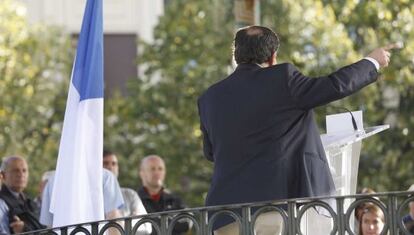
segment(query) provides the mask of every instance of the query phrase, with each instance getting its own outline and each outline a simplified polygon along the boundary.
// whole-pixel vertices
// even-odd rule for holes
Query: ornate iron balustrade
[[[381,234],[386,234],[393,235],[402,234],[407,235],[411,234],[403,223],[402,219],[408,212],[408,206],[410,201],[414,201],[414,195],[409,192],[389,192],[366,195],[355,195],[345,196],[292,199],[281,201],[277,201],[230,205],[210,207],[204,207],[156,213],[141,216],[121,218],[114,220],[107,220],[88,223],[78,224],[70,226],[29,232],[23,234],[60,234],[64,235],[81,234],[102,235],[109,231],[113,234],[130,235],[137,234],[138,228],[145,223],[151,223],[155,231],[161,235],[170,235],[177,221],[184,219],[192,221],[193,225],[191,234],[198,235],[208,235],[212,234],[212,227],[219,216],[229,216],[239,223],[239,227],[242,235],[249,235],[254,234],[254,225],[257,218],[260,214],[270,211],[275,211],[280,213],[283,219],[283,235],[313,235],[315,234],[306,223],[308,213],[316,208],[320,209],[323,208],[331,215],[329,217],[319,216],[316,221],[325,220],[324,226],[329,232],[325,234],[352,235],[359,233],[355,230],[354,215],[355,208],[364,203],[371,203],[377,206],[383,211],[385,219],[385,225]],[[315,214],[310,216],[315,221]],[[325,227],[327,223],[329,228]]]

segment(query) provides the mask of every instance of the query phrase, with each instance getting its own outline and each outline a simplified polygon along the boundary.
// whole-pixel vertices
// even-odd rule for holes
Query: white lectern
[[[384,125],[380,126],[376,126],[357,131],[347,131],[324,134],[320,136],[323,144],[336,188],[336,195],[332,196],[351,195],[356,193],[358,170],[361,148],[361,144],[362,140],[385,130],[389,128],[389,125]],[[309,209],[302,219],[301,224],[301,230],[303,235],[325,235],[329,234],[333,226],[333,223],[331,218],[318,214],[315,210]],[[344,209],[345,211],[349,208],[350,201],[345,201]]]

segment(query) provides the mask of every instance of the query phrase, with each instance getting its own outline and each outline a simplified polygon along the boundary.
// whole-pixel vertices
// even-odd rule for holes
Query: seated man
[[[122,187],[121,190],[124,201],[125,202],[124,207],[120,210],[122,217],[125,217],[141,215],[146,215],[147,212],[143,204],[136,191],[132,189]],[[112,172],[117,178],[119,174],[119,169],[118,160],[117,156],[112,152],[104,149],[103,156],[103,167],[108,170]],[[146,223],[140,226],[138,230],[138,234],[142,235],[147,234],[151,234],[152,228],[150,223]],[[132,225],[133,227],[138,220],[134,220]]]
[[[27,185],[29,173],[27,163],[25,159],[19,156],[11,156],[3,159],[1,166],[1,173],[3,180],[3,184],[0,193],[0,234],[10,234],[26,232],[45,228],[38,220],[37,213],[38,215],[38,209],[33,201],[26,197],[23,192]]]
[[[103,189],[104,207],[105,219],[113,219],[121,217],[120,209],[124,203],[119,185],[117,180],[113,174],[109,171],[103,168],[103,173],[102,177],[103,181]],[[41,209],[40,218],[41,223],[50,227],[53,225],[53,214],[49,210],[50,206],[50,202],[52,194],[54,179],[54,174],[49,179],[43,191],[42,198],[42,205]]]
[[[143,186],[139,188],[138,193],[148,213],[159,212],[171,210],[175,210],[184,209],[185,207],[181,199],[178,197],[168,192],[164,187],[164,183],[165,175],[166,171],[165,164],[162,158],[156,155],[151,155],[142,159],[139,172],[140,177],[142,181]],[[172,234],[175,235],[182,234],[186,232],[190,229],[190,223],[184,220],[180,220],[175,226]],[[154,228],[152,234],[157,234]]]

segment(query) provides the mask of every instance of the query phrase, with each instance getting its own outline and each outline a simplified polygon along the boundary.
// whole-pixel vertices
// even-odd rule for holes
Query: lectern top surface
[[[331,148],[340,148],[354,143],[362,140],[383,131],[389,128],[391,126],[387,125],[381,125],[379,126],[375,126],[366,128],[363,130],[348,132],[342,132],[326,134],[322,134],[321,137],[322,143],[325,149],[325,151]]]

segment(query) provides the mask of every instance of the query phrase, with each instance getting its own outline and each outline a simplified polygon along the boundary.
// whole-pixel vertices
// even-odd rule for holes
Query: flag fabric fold
[[[103,17],[102,0],[87,0],[84,15],[71,77],[61,138],[51,200],[50,211],[53,215],[53,227],[100,220],[104,219],[102,179],[103,124]]]

